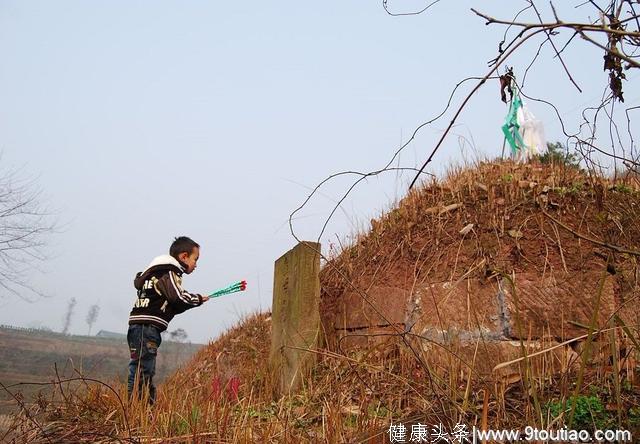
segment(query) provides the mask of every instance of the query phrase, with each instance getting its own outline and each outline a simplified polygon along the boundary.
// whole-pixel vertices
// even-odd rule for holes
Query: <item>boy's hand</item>
[[[202,300],[202,304],[203,303],[209,300],[211,298],[208,296],[204,295],[200,295]]]

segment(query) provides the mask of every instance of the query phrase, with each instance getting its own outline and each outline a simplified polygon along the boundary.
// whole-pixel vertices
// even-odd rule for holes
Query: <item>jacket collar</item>
[[[169,255],[162,255],[154,258],[148,266],[143,273],[145,273],[153,267],[164,265],[171,265],[175,267],[182,273],[186,271],[185,267],[177,260],[173,257]]]

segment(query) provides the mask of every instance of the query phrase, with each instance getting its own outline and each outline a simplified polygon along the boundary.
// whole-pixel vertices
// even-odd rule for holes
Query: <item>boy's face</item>
[[[185,273],[189,274],[193,272],[197,266],[197,262],[199,258],[199,247],[194,247],[190,253],[183,252],[178,255],[180,260],[187,268],[185,271]]]

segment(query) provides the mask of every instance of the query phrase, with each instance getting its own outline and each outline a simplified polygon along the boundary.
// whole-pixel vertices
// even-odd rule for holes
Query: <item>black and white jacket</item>
[[[139,291],[129,318],[129,325],[138,324],[152,324],[161,331],[166,330],[170,321],[175,315],[202,304],[202,297],[196,294],[192,294],[182,289],[182,275],[185,269],[176,259],[169,255],[155,257],[145,271],[137,273],[134,282],[134,286]]]

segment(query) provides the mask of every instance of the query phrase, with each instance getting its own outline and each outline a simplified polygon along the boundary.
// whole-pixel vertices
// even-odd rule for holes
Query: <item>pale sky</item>
[[[86,335],[85,317],[90,306],[98,303],[102,309],[93,330],[126,331],[128,314],[135,297],[132,278],[157,255],[165,254],[174,235],[188,235],[203,246],[198,270],[183,281],[191,292],[209,292],[245,278],[250,286],[245,293],[227,296],[176,317],[168,329],[185,328],[193,342],[205,342],[217,336],[245,314],[271,308],[273,261],[296,244],[288,229],[288,217],[320,180],[341,170],[367,171],[382,167],[419,124],[441,113],[455,84],[466,76],[484,76],[505,28],[488,26],[468,10],[471,6],[506,19],[525,3],[500,1],[464,2],[443,0],[420,16],[390,17],[379,2],[346,1],[300,2],[111,1],[107,2],[0,0],[0,166],[4,170],[19,168],[43,190],[43,203],[54,209],[61,229],[48,238],[48,259],[30,274],[30,283],[49,296],[31,303],[0,292],[0,323],[61,330],[67,303],[74,296],[78,301],[70,332]],[[579,42],[563,54],[584,94],[578,94],[547,46],[527,78],[527,93],[554,101],[567,121],[574,125],[583,106],[597,101],[606,80],[600,52]],[[499,156],[502,146],[501,126],[507,112],[494,79],[472,100],[428,171],[440,171],[478,155]],[[370,219],[403,195],[413,174],[388,173],[385,177],[368,179],[345,203],[321,239],[324,247],[368,226]],[[354,178],[343,178],[329,184],[294,221],[300,239],[315,240],[332,207]],[[423,163],[451,116],[423,129],[400,157],[400,166],[414,167]],[[532,112],[543,121],[549,141],[564,140],[552,111],[539,103],[529,103]],[[509,63],[521,75],[538,48],[533,42]],[[624,106],[638,105],[640,92],[627,83]],[[425,2],[388,2],[395,11],[419,9]],[[559,12],[576,14],[571,1]],[[460,136],[473,141],[476,147],[462,146]]]

